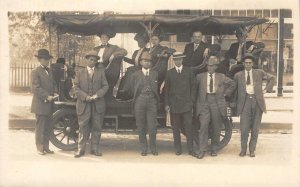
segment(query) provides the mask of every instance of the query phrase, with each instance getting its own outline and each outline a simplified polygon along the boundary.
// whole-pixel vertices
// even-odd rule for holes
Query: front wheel
[[[61,109],[57,111],[53,114],[52,125],[53,129],[50,138],[51,143],[58,148],[62,149],[63,150],[73,150],[77,148],[78,136],[78,131],[79,127],[76,112],[76,110],[71,108],[66,108],[68,109]]]

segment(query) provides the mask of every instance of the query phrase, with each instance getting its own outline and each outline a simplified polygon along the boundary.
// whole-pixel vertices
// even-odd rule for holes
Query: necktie
[[[180,69],[177,69],[178,74],[182,73],[180,71]]]
[[[195,44],[194,47],[194,51],[198,48],[199,44]]]
[[[49,67],[45,66],[42,68],[47,72],[45,73],[49,74]]]
[[[209,85],[210,93],[214,92],[213,91],[213,81],[212,74],[209,74],[210,78],[210,83]]]
[[[250,85],[251,84],[250,79],[250,74],[248,70],[247,73],[247,85]]]
[[[146,77],[150,76],[149,75],[149,71],[146,71]]]
[[[106,48],[108,46],[103,44],[99,46],[101,47],[99,48]]]

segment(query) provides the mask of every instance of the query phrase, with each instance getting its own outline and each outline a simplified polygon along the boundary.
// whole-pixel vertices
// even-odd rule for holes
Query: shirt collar
[[[147,73],[147,71],[149,76],[149,69],[142,68],[142,71],[145,76]]]
[[[215,74],[215,73],[216,72],[212,73],[212,76],[216,75]],[[210,73],[207,72],[207,75],[210,76]]]
[[[93,72],[95,68],[95,66],[92,68],[88,66],[87,65],[87,70],[90,71],[92,70]]]
[[[180,67],[175,66],[177,72],[179,69],[181,73],[183,66],[182,64]]]
[[[252,74],[252,70],[254,70],[252,69],[250,70],[249,71],[250,74]],[[247,70],[245,69],[246,74],[248,71],[248,70]]]

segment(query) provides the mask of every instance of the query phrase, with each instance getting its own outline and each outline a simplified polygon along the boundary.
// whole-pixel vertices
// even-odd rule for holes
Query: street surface
[[[42,156],[37,154],[34,141],[34,132],[23,130],[7,130],[6,144],[1,143],[0,186],[62,186],[66,187],[85,186],[126,186],[130,187],[139,186],[228,186],[232,187],[237,186],[273,186],[271,187],[280,186],[284,187],[292,186],[299,187],[299,160],[300,156],[295,144],[291,143],[296,140],[292,134],[260,134],[255,158],[246,157],[242,158],[238,156],[239,152],[239,134],[234,132],[230,143],[219,153],[217,157],[212,157],[208,155],[203,159],[199,160],[187,155],[186,150],[185,138],[183,138],[184,155],[178,156],[174,155],[173,143],[171,131],[158,132],[157,143],[159,154],[158,156],[149,155],[145,157],[140,156],[138,140],[137,134],[123,133],[117,135],[112,133],[104,133],[102,137],[102,157],[98,157],[87,154],[84,157],[77,159],[73,157],[74,151],[63,151],[56,148],[51,144],[50,148],[54,150],[56,154]]]

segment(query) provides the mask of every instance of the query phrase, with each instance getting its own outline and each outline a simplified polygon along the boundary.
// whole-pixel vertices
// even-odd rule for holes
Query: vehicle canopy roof
[[[268,21],[268,19],[252,17],[217,16],[187,15],[173,15],[151,14],[66,14],[61,14],[49,12],[42,16],[43,21],[56,28],[58,32],[62,34],[67,33],[86,36],[95,35],[102,29],[107,26],[111,26],[115,31],[117,33],[136,33],[145,31],[146,27],[153,29],[155,25],[164,33],[169,34],[177,34],[191,32],[195,30],[201,30],[203,34],[214,35],[232,35],[240,27],[253,27],[256,25],[264,23]]]

